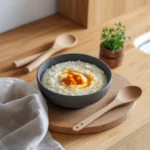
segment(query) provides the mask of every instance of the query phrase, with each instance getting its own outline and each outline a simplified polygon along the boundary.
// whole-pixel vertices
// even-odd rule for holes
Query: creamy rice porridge
[[[88,63],[87,63],[80,61],[67,61],[69,62],[65,62],[57,64],[46,70],[42,77],[42,84],[47,88],[56,93],[60,93],[60,94],[76,96],[77,95],[84,95],[92,93],[98,91],[98,90],[103,88],[107,83],[107,79],[106,76],[102,70],[95,65]]]

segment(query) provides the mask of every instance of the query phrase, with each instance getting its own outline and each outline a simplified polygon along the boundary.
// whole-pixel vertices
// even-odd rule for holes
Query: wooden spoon
[[[119,92],[114,100],[108,105],[102,109],[93,114],[82,121],[73,127],[72,129],[77,132],[78,131],[82,130],[82,129],[95,120],[107,112],[119,106],[127,104],[135,101],[139,98],[142,93],[142,92],[141,88],[140,88],[136,86],[130,86],[126,87],[119,91]]]
[[[52,55],[55,53],[56,53],[64,49],[72,47],[76,45],[78,40],[77,40],[76,36],[75,36],[71,34],[64,34],[59,36],[58,36],[55,41],[51,49],[50,49],[43,54],[35,60],[32,63],[25,67],[25,71],[28,73],[35,69],[36,68],[46,60]]]

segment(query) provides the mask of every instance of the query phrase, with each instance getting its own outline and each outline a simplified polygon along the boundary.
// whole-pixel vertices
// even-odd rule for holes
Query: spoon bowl
[[[142,92],[141,88],[140,88],[136,86],[129,86],[121,90],[118,94],[116,98],[120,101],[123,102],[127,103],[132,102],[138,99],[138,97],[141,97],[139,96],[143,93]]]
[[[55,42],[57,42],[55,44],[59,45],[65,48],[69,48],[75,46],[76,45],[78,41],[76,36],[72,34],[63,34],[57,37]]]

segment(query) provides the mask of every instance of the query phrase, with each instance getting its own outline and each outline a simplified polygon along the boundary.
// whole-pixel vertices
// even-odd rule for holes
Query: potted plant
[[[101,44],[100,45],[100,53],[99,57],[104,61],[112,68],[116,67],[120,65],[121,65],[123,58],[124,54],[124,50],[125,44],[130,38],[131,37],[126,37],[125,32],[125,26],[123,25],[120,22],[114,25],[116,27],[112,28],[103,28],[101,38],[103,40]]]

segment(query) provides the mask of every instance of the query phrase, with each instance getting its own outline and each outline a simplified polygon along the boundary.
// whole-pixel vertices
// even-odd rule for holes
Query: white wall
[[[4,32],[22,25],[39,19],[55,13],[57,12],[58,8],[58,0],[0,0],[0,33]]]

